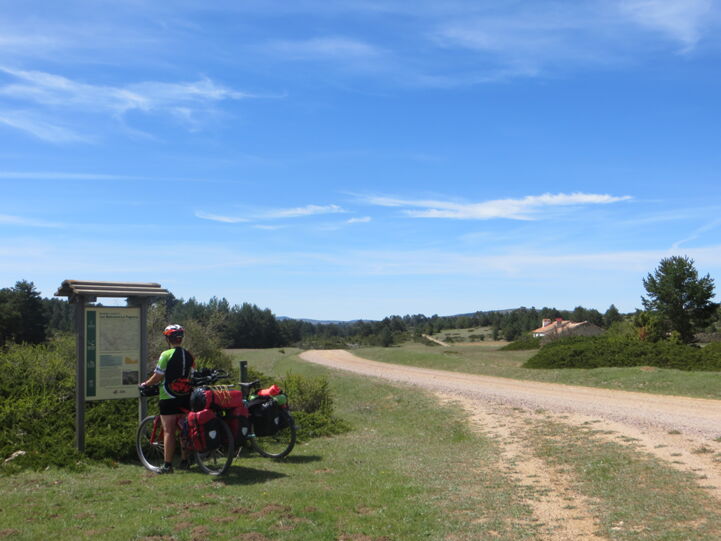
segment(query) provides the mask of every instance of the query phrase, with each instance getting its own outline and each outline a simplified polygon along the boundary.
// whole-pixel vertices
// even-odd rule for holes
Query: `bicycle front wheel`
[[[219,448],[205,452],[195,452],[195,460],[200,469],[205,473],[211,475],[222,475],[226,473],[230,467],[234,457],[234,441],[229,426],[224,422],[220,422],[220,443]]]
[[[139,458],[144,467],[153,472],[157,472],[164,463],[164,443],[162,426],[159,416],[149,416],[142,420],[138,428],[136,436],[136,450]]]
[[[283,419],[281,424],[285,427],[280,429],[274,434],[265,436],[257,436],[250,439],[251,445],[261,456],[278,459],[287,456],[292,450],[296,442],[296,428],[294,420],[290,414],[285,410],[281,410],[280,414]]]

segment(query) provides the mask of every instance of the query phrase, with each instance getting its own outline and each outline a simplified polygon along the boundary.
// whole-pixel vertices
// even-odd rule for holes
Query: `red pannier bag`
[[[220,425],[221,421],[212,409],[206,409],[196,412],[190,412],[187,417],[187,424],[188,430],[187,441],[191,450],[199,452],[205,452],[216,449],[220,446],[222,433]]]
[[[274,384],[269,387],[258,391],[257,395],[260,396],[275,396],[282,393],[282,391],[278,385]]]
[[[245,409],[242,392],[238,390],[212,389],[204,387],[198,387],[192,393],[190,399],[191,410],[196,412],[201,410],[213,408],[220,409],[232,409],[240,407]]]

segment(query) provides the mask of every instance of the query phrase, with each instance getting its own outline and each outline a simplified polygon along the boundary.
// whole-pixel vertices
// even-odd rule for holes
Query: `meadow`
[[[532,502],[544,498],[544,488],[521,483],[511,472],[501,453],[501,442],[482,430],[471,429],[466,413],[451,402],[441,404],[433,394],[327,369],[298,360],[299,349],[231,350],[234,360],[246,360],[252,368],[278,378],[288,373],[327,377],[334,397],[336,413],[353,428],[344,434],[302,441],[286,460],[273,461],[246,454],[236,459],[227,477],[212,478],[193,471],[161,476],[149,473],[136,463],[93,464],[77,472],[52,467],[42,471],[26,471],[0,477],[3,505],[0,514],[0,539],[81,539],[101,536],[107,539],[204,539],[377,541],[431,539],[488,539],[531,540],[551,527],[534,514]],[[591,429],[541,421],[528,421],[529,443],[536,457],[571,479],[572,490],[591,501],[598,532],[608,539],[710,540],[721,538],[721,517],[714,498],[701,488],[696,479],[625,445],[601,440]],[[365,348],[354,353],[384,361],[508,377],[567,382],[662,392],[663,385],[651,384],[655,372],[631,369],[616,371],[576,371],[575,375],[519,368],[530,352],[500,352],[488,344],[444,348],[408,344],[398,348]],[[712,385],[686,384],[682,394],[710,394]],[[672,374],[657,379],[673,386],[696,374]],[[572,511],[577,503],[571,497],[566,504]]]
[[[429,346],[418,343],[408,343],[398,347],[353,349],[354,353],[362,357],[377,361],[517,379],[622,390],[705,398],[721,399],[721,372],[693,372],[644,366],[639,367],[579,369],[572,368],[556,369],[530,369],[522,367],[523,363],[535,354],[537,350],[515,351],[500,351],[499,347],[507,342],[483,342],[474,343],[452,343],[447,346]],[[433,337],[442,339],[447,335],[442,333]]]

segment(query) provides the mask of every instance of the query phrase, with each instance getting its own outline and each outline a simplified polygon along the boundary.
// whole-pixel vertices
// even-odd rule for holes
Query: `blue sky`
[[[226,297],[231,303],[252,302],[283,316],[342,320],[414,313],[443,315],[524,306],[634,310],[641,306],[642,278],[668,255],[689,255],[701,273],[719,279],[721,267],[721,5],[711,0],[527,1],[217,1],[128,1],[0,2],[0,288],[27,278],[50,297],[64,279],[158,282],[182,298]]]

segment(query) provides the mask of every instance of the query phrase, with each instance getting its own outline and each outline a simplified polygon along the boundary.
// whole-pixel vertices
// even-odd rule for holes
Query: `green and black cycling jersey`
[[[189,379],[194,369],[194,359],[191,353],[180,346],[165,351],[161,354],[154,372],[165,376],[159,391],[159,400],[165,400],[177,398],[189,395],[191,391]]]

